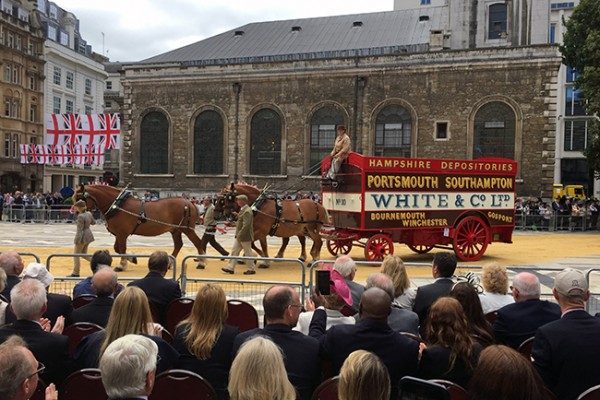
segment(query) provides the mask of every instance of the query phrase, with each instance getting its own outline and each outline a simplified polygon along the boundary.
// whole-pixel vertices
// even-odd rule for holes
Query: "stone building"
[[[43,144],[43,105],[44,101],[43,88],[44,77],[43,36],[41,29],[29,19],[33,6],[28,2],[22,1],[0,0],[0,67],[2,72],[0,84],[0,96],[3,107],[0,117],[0,193],[17,191],[42,191],[42,165],[21,165],[19,145],[30,143]]]
[[[549,195],[553,184],[555,140],[556,86],[560,57],[556,47],[543,44],[547,42],[548,20],[544,38],[533,33],[543,28],[529,27],[530,35],[512,33],[510,2],[495,1],[503,7],[496,20],[488,18],[476,29],[456,32],[448,21],[455,7],[466,6],[460,25],[471,26],[470,17],[481,14],[475,1],[457,0],[442,6],[363,14],[258,23],[250,24],[138,63],[124,65],[124,117],[121,180],[137,188],[195,192],[217,190],[236,178],[262,185],[270,182],[277,188],[318,189],[319,179],[309,175],[323,155],[330,151],[337,125],[348,125],[354,149],[365,154],[411,157],[468,158],[495,156],[514,158],[519,164],[517,192],[522,195]]]

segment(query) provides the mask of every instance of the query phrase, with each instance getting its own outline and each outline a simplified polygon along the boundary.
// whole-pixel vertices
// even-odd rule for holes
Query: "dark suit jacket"
[[[232,361],[232,351],[235,338],[239,333],[239,328],[227,325],[224,325],[220,335],[213,347],[209,358],[205,360],[200,360],[188,350],[185,340],[189,326],[189,324],[178,326],[175,332],[175,337],[172,345],[179,354],[179,359],[176,363],[175,368],[191,371],[198,374],[208,380],[217,393],[220,399],[227,399],[227,393],[228,377]]]
[[[441,379],[453,382],[465,388],[467,388],[474,369],[477,363],[482,346],[476,342],[472,350],[472,355],[469,366],[461,359],[457,359],[452,369],[450,369],[450,363],[451,349],[437,345],[428,346],[423,351],[419,365],[418,377],[428,380],[433,379]]]
[[[232,355],[235,357],[240,346],[248,339],[256,335],[267,336],[282,349],[284,356],[284,361],[289,380],[298,391],[301,399],[310,399],[313,391],[320,382],[319,342],[315,339],[305,335],[297,331],[293,331],[291,327],[281,324],[271,324],[262,329],[255,329],[241,333],[235,338]]]
[[[346,279],[346,282],[350,290],[353,303],[351,308],[354,313],[358,313],[359,309],[360,300],[362,295],[366,288],[362,285],[353,281]]]
[[[10,303],[10,292],[14,286],[20,282],[21,281],[19,277],[18,276],[8,275],[7,278],[6,285],[4,289],[0,294],[3,295]]]
[[[71,323],[88,322],[96,324],[102,327],[106,327],[107,322],[114,302],[114,299],[110,297],[98,297],[88,304],[73,311],[71,317]]]
[[[318,308],[314,313],[310,326],[310,336],[319,339],[322,357],[331,360],[333,374],[337,376],[345,359],[354,351],[360,349],[370,351],[377,355],[386,366],[390,375],[392,390],[392,398],[396,399],[398,381],[405,375],[415,376],[417,370],[419,345],[417,341],[405,337],[390,328],[388,323],[366,318],[361,320],[355,325],[336,325],[326,331],[326,312]]]
[[[523,302],[513,303],[505,306],[497,310],[497,318],[493,325],[494,334],[497,342],[501,343],[516,349],[524,341],[529,338],[534,336],[536,331],[539,327],[551,322],[559,319],[561,315],[560,307],[556,304],[548,301],[536,300],[528,300]]]
[[[534,360],[534,365],[542,377],[547,387],[561,400],[574,400],[584,391],[593,386],[600,384],[600,375],[598,371],[598,354],[600,354],[600,319],[592,316],[583,310],[575,310],[567,313],[561,319],[548,323],[538,329],[533,343],[532,356]]]
[[[47,293],[47,309],[43,316],[45,318],[49,319],[53,327],[59,316],[65,316],[65,326],[70,325],[73,309],[70,297],[65,295],[51,293]],[[8,307],[6,311],[6,323],[11,323],[17,321],[17,319],[11,307]]]
[[[454,282],[449,278],[440,278],[433,283],[418,287],[413,308],[413,311],[418,314],[421,328],[421,331],[423,331],[430,307],[437,299],[446,295],[450,292],[454,284]]]
[[[68,339],[66,336],[45,332],[37,322],[23,320],[20,320],[0,328],[0,343],[5,341],[10,335],[17,335],[23,338],[31,351],[39,362],[43,363],[47,367],[41,376],[44,381],[50,383],[50,382],[60,385],[72,370],[72,364],[68,354]]]
[[[137,286],[145,292],[149,300],[156,308],[159,314],[161,321],[156,321],[166,326],[166,316],[167,308],[171,301],[182,297],[182,295],[179,283],[172,280],[164,278],[160,273],[151,270],[144,278],[130,282],[127,286]]]

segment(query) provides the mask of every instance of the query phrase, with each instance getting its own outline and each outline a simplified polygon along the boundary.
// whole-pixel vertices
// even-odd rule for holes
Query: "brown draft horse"
[[[290,237],[299,236],[302,245],[306,235],[314,241],[310,253],[314,261],[319,259],[322,242],[320,227],[328,222],[328,214],[324,207],[310,199],[294,200],[281,200],[281,215],[277,219],[276,200],[268,197],[257,187],[243,183],[231,184],[230,188],[223,189],[218,198],[215,210],[226,215],[227,211],[236,209],[235,195],[247,195],[250,204],[257,208],[254,214],[253,224],[254,230],[254,239],[260,241],[262,251],[253,246],[260,256],[269,258],[266,238],[268,234],[284,238],[284,243],[276,257],[283,257],[283,251]],[[301,258],[306,259],[304,245]]]
[[[120,189],[104,185],[79,185],[72,197],[77,200],[82,199],[86,201],[86,205],[89,210],[96,209],[101,211],[106,221],[107,230],[115,236],[114,250],[120,254],[126,254],[126,245],[127,237],[133,234],[144,236],[157,236],[167,232],[171,233],[174,245],[172,256],[176,257],[183,245],[182,234],[186,235],[200,252],[200,240],[195,231],[195,225],[198,218],[197,208],[188,200],[179,197],[162,199],[155,201],[145,202],[131,195],[123,196],[126,192]],[[121,258],[121,265],[124,270],[127,265],[127,259]],[[135,257],[131,261],[136,262]]]

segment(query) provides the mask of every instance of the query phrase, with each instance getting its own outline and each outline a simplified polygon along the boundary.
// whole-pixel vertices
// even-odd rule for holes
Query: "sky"
[[[80,21],[80,31],[84,40],[91,44],[95,52],[106,55],[112,61],[139,61],[183,46],[252,22],[384,11],[393,10],[393,0],[204,0],[53,0],[62,8],[73,13]],[[103,46],[102,33],[104,33],[104,51]]]

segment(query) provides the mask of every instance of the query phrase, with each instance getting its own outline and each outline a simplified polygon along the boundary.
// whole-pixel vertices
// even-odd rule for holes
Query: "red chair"
[[[103,385],[101,377],[101,373],[99,369],[90,368],[77,371],[68,376],[64,383],[61,393],[61,400],[79,400],[83,399],[90,400],[106,400],[108,396]]]
[[[592,387],[582,393],[577,399],[578,400],[599,400],[600,398],[600,385],[599,385]]]
[[[250,304],[241,300],[228,300],[227,304],[228,308],[228,317],[226,322],[227,324],[239,327],[241,333],[259,327],[259,323],[258,314],[255,308]]]
[[[169,332],[175,333],[175,330],[178,324],[185,319],[190,315],[194,304],[194,300],[190,298],[181,298],[173,300],[169,305],[167,315],[166,327]]]
[[[314,391],[311,400],[338,400],[338,384],[339,378],[338,376],[334,376],[322,382]]]
[[[498,315],[497,311],[493,311],[488,313],[487,313],[484,315],[485,319],[490,323],[488,324],[493,325],[496,320],[498,316]]]
[[[163,372],[156,377],[154,388],[148,400],[171,400],[188,399],[193,398],[199,400],[216,400],[217,396],[211,384],[199,375],[189,371],[173,369]]]
[[[441,385],[445,387],[450,394],[450,400],[468,400],[468,395],[466,390],[461,386],[450,381],[437,379],[430,380],[430,381]]]
[[[91,334],[104,329],[100,326],[92,323],[83,322],[79,322],[81,323],[76,323],[69,326],[64,329],[62,334],[68,337],[69,353],[72,357],[73,356],[78,344],[80,343],[82,339]]]
[[[530,360],[531,360],[532,345],[533,345],[534,337],[532,337],[527,339],[519,345],[518,349],[517,349],[519,353],[520,353],[526,357]]]
[[[88,304],[98,297],[97,296],[93,294],[86,294],[75,297],[72,301],[72,305],[74,309],[76,309],[84,306]]]

